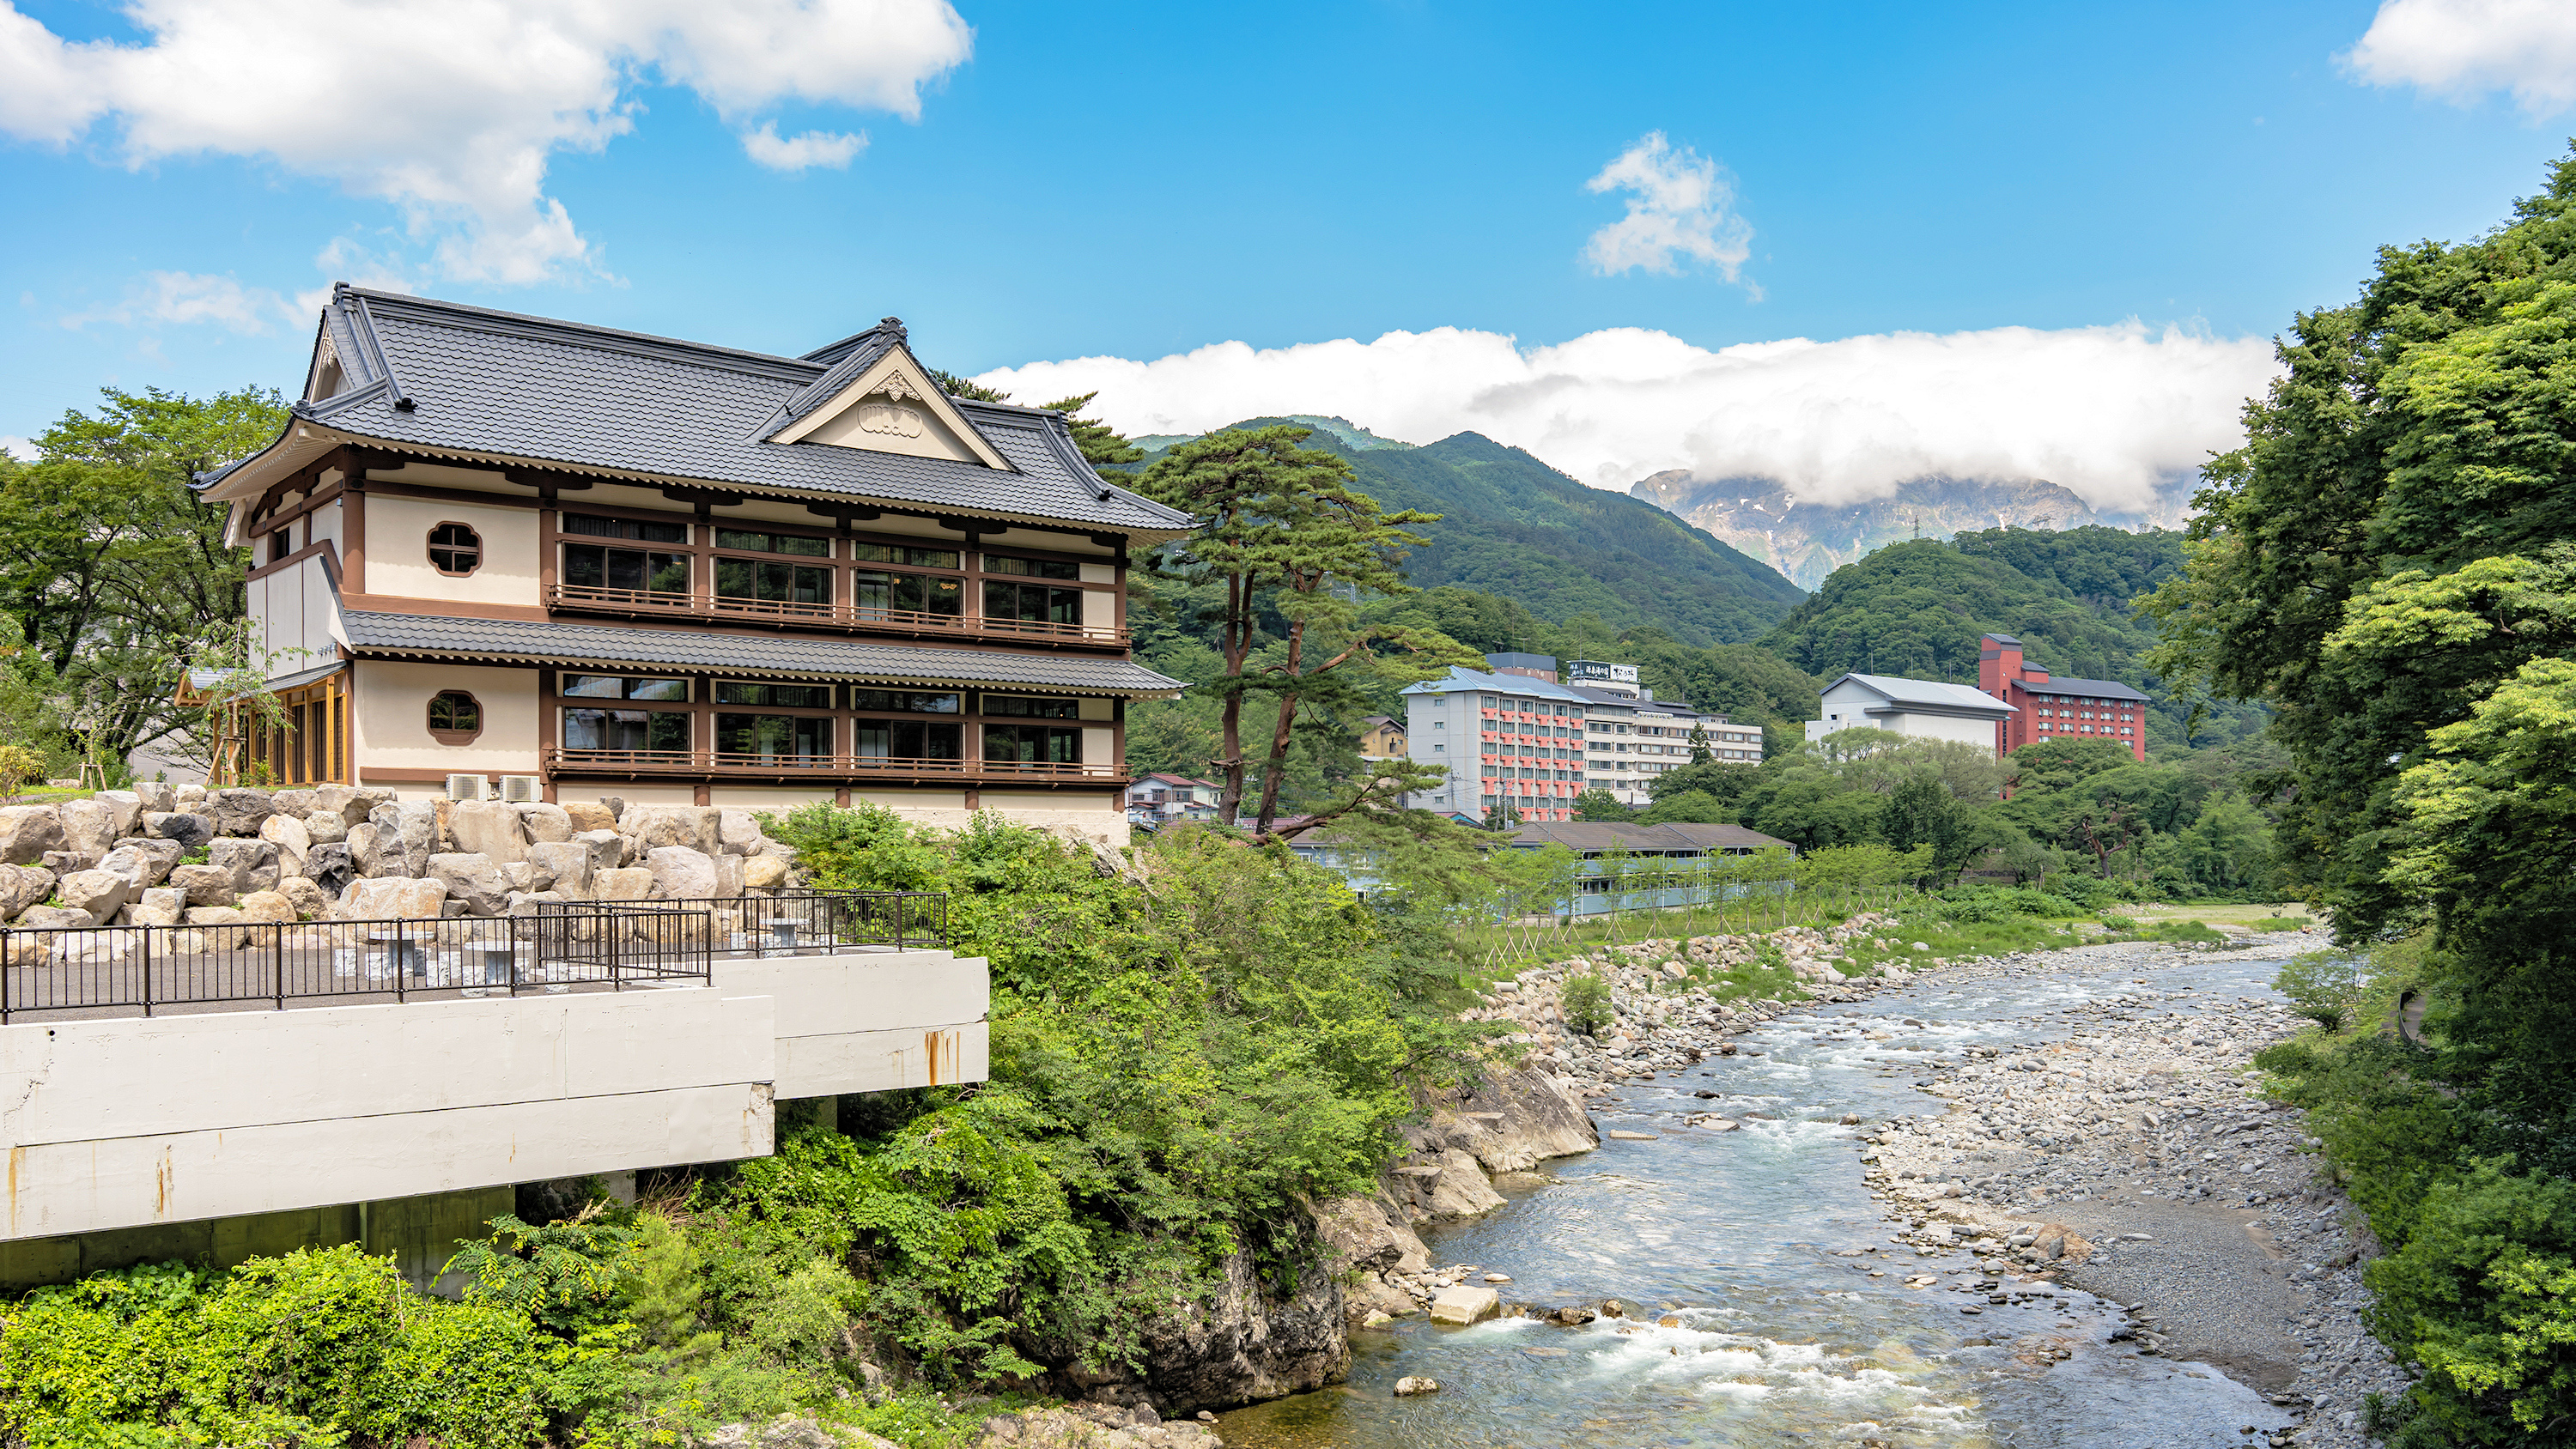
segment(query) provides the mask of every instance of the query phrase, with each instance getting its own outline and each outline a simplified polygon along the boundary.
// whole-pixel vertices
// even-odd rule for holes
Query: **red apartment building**
[[[2139,691],[2116,681],[2053,677],[2047,668],[2024,663],[2022,643],[2007,635],[1985,634],[1981,641],[1979,689],[2017,708],[2015,714],[1995,726],[1999,757],[2035,740],[2066,737],[2109,738],[2125,746],[2142,762],[2145,757],[2143,713],[2148,701]]]

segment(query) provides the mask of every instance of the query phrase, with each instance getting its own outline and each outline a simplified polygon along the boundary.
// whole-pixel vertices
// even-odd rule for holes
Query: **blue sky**
[[[2256,348],[2298,308],[2348,299],[2379,243],[2467,236],[2495,223],[2567,145],[2576,36],[2541,10],[2464,35],[2463,0],[2287,5],[1322,5],[1077,7],[927,0],[752,0],[724,9],[760,36],[698,34],[678,0],[639,0],[624,31],[546,25],[547,6],[396,0],[369,13],[410,19],[367,35],[350,0],[146,0],[134,8],[19,0],[0,27],[42,45],[0,48],[0,182],[18,202],[5,235],[7,342],[0,350],[0,437],[26,437],[103,385],[300,384],[313,290],[340,275],[505,308],[750,347],[799,352],[896,312],[930,363],[966,373],[1081,357],[1150,360],[1236,340],[1261,350],[1446,328],[1513,338],[1524,351],[1639,328],[1687,345],[1678,382],[1647,339],[1548,359],[1598,397],[1644,366],[1685,400],[1729,346],[1916,332],[1990,340],[1934,353],[1828,349],[1708,414],[1717,430],[1771,423],[1783,457],[1814,451],[1831,421],[1783,422],[1816,390],[1965,363],[1990,391],[2049,353],[2043,333],[2101,339],[2102,388],[2056,410],[2113,407],[2172,367],[2193,424],[2131,423],[2134,476],[2161,471],[2226,427]],[[1300,411],[1371,394],[1361,372],[1319,383],[1311,353],[1233,368],[1231,391],[1188,368],[1159,375],[1160,419],[1195,426],[1200,394]],[[1659,463],[1738,466],[1683,439],[1623,445],[1651,429],[1605,405],[1559,446],[1591,482]],[[2003,409],[1979,428],[2038,430],[1985,462],[1907,422],[1914,451],[1858,468],[2089,469],[2072,441]],[[1586,185],[1627,154],[1632,174],[1707,193],[1669,215],[1649,188]],[[1383,420],[1418,431],[1498,405],[1460,397]],[[1648,212],[1625,254],[1593,242],[1636,204]],[[1931,386],[1851,405],[1946,407]],[[1472,371],[1432,351],[1408,363],[1420,377]],[[1133,373],[1030,371],[1028,385]]]

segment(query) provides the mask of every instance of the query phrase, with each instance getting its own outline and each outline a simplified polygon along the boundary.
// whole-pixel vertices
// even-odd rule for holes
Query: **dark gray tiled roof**
[[[2025,679],[2018,682],[2027,690],[2034,693],[2098,697],[2147,702],[2148,697],[2133,687],[2117,681],[2064,677],[2036,681]]]
[[[337,430],[398,446],[490,454],[716,483],[1164,533],[1188,529],[1189,517],[1101,481],[1080,457],[1060,417],[1040,410],[954,399],[954,407],[1015,470],[827,445],[764,442],[785,418],[802,414],[897,344],[900,335],[882,327],[829,348],[830,362],[770,356],[347,287],[337,290],[323,324],[352,386],[301,411]]]
[[[1032,685],[1098,694],[1153,695],[1176,693],[1185,686],[1126,660],[1084,656],[988,652],[795,637],[749,636],[507,620],[349,611],[342,617],[350,648],[362,654],[442,655],[547,662],[742,671],[755,674],[893,682]]]

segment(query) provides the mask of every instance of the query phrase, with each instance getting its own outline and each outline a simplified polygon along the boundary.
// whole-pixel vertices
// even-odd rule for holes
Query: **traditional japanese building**
[[[2144,713],[2149,700],[2140,691],[2118,681],[2054,677],[2047,668],[2025,663],[2021,641],[2011,636],[1990,633],[1981,638],[1979,690],[2014,707],[2014,712],[1992,726],[1999,756],[2036,740],[2073,737],[2104,739],[2121,745],[2141,761],[2145,760]]]
[[[958,823],[977,808],[1123,840],[1125,704],[1182,687],[1130,660],[1124,585],[1133,555],[1187,533],[1190,518],[1104,481],[1084,462],[1061,414],[948,396],[914,355],[896,318],[798,357],[775,356],[340,286],[324,310],[306,385],[285,431],[261,452],[199,480],[203,496],[230,509],[228,540],[254,549],[248,592],[254,646],[291,723],[254,732],[243,767],[274,782],[385,785],[409,795],[493,789],[510,796],[778,808],[818,799],[876,801],[931,823]]]

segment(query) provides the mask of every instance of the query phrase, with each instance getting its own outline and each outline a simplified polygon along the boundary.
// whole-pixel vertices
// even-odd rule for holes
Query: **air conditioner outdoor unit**
[[[446,778],[446,794],[452,801],[478,801],[485,798],[485,777],[478,774],[448,774]]]
[[[540,777],[529,775],[502,775],[499,780],[501,801],[509,803],[536,803],[542,800],[542,781]]]

